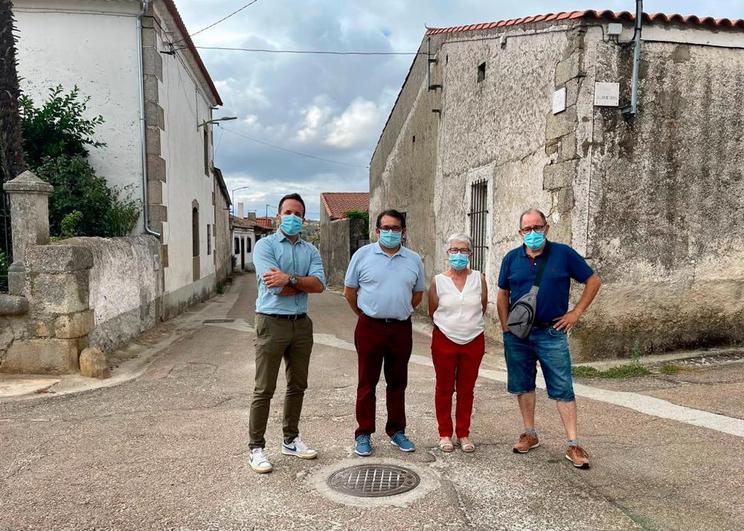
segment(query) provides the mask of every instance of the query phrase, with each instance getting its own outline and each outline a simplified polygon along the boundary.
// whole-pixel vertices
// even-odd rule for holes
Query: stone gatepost
[[[10,347],[0,371],[17,373],[60,374],[79,372],[79,353],[88,346],[88,336],[94,325],[94,316],[89,304],[89,281],[90,271],[93,266],[93,255],[88,248],[66,245],[39,245],[27,248],[25,258],[27,270],[25,292],[29,302],[28,329],[30,338],[14,342]]]
[[[49,221],[48,206],[49,196],[53,190],[53,186],[38,178],[32,171],[25,171],[16,178],[4,184],[3,188],[9,196],[11,209],[11,227],[13,238],[13,262],[8,271],[9,291],[10,295],[24,295],[26,264],[25,260],[27,249],[34,245],[47,244],[49,240]]]

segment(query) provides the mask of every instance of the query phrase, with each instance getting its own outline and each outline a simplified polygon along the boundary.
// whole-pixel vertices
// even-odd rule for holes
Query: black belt
[[[296,320],[303,319],[307,317],[307,313],[295,314],[273,314],[259,313],[259,315],[263,315],[269,317],[287,320]]]
[[[533,328],[544,329],[552,328],[555,324],[555,322],[535,321],[533,323]]]
[[[363,314],[361,315],[373,321],[389,324],[394,323],[402,324],[403,323],[410,323],[411,319],[410,317],[406,319],[402,320],[391,318],[376,318]]]

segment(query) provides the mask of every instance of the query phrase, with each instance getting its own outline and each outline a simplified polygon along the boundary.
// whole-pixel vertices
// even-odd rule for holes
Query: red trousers
[[[355,432],[355,438],[361,434],[371,434],[375,432],[376,401],[376,387],[379,381],[383,365],[386,384],[386,401],[388,418],[385,430],[390,437],[399,431],[405,431],[406,424],[405,405],[405,391],[407,386],[408,364],[412,350],[412,327],[411,320],[387,323],[360,315],[355,331],[355,343],[358,355],[358,383],[356,403],[356,415],[358,426]]]
[[[456,428],[455,432],[458,438],[469,437],[471,417],[473,405],[474,389],[480,365],[485,352],[485,342],[483,333],[465,345],[457,344],[448,339],[436,326],[433,332],[431,350],[436,377],[435,394],[435,407],[440,437],[452,437],[453,433],[452,410],[452,393],[457,392],[456,413]]]

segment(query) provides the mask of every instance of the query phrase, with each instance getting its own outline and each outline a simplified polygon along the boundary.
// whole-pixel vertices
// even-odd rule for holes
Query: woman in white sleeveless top
[[[484,319],[488,297],[485,277],[482,273],[470,269],[470,257],[472,253],[472,241],[466,234],[459,233],[451,235],[447,242],[448,270],[434,277],[429,290],[429,314],[435,325],[432,340],[432,355],[436,376],[435,407],[440,439],[439,447],[446,452],[453,451],[452,395],[455,391],[457,395],[454,432],[464,452],[473,452],[476,448],[469,438],[470,422],[472,413],[474,388],[481,362],[485,352]]]

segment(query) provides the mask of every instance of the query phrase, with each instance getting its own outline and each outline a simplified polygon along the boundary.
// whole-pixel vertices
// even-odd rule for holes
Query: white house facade
[[[113,185],[125,187],[146,206],[135,232],[153,234],[160,239],[164,278],[163,315],[172,316],[188,305],[207,296],[215,289],[215,212],[212,135],[211,128],[212,110],[222,104],[218,92],[190,38],[173,0],[14,0],[14,11],[19,32],[18,59],[23,92],[39,103],[47,96],[49,88],[61,84],[67,91],[78,85],[82,96],[89,97],[88,109],[91,115],[103,115],[105,123],[97,129],[96,137],[107,146],[90,150],[90,161],[97,172]]]

